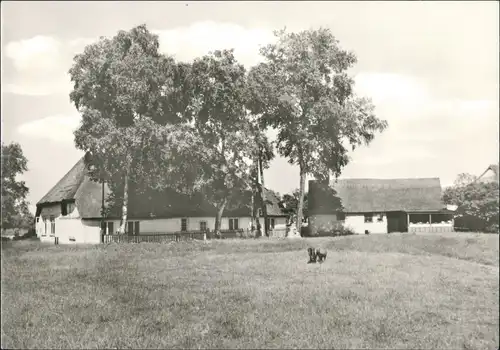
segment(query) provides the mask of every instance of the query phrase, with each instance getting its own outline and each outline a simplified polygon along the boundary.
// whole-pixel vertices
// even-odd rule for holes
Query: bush
[[[343,236],[354,235],[355,233],[353,229],[348,226],[342,226],[332,230],[318,230],[317,234],[313,236],[314,235],[309,235],[309,237],[330,237]]]

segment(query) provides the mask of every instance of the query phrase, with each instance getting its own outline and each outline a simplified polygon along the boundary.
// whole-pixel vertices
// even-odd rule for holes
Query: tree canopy
[[[475,176],[468,174],[460,174],[455,182],[453,186],[446,188],[443,193],[443,201],[447,204],[457,205],[455,225],[458,229],[483,232],[498,232],[499,224],[499,186],[498,182],[486,182],[477,181]]]
[[[223,211],[233,195],[251,188],[252,161],[260,143],[254,141],[263,139],[249,118],[246,109],[246,72],[243,66],[236,61],[232,50],[223,50],[214,52],[197,59],[192,63],[188,83],[190,90],[188,107],[191,112],[192,122],[203,145],[195,151],[203,153],[203,157],[197,157],[202,161],[197,165],[202,169],[203,186],[202,191],[206,199],[217,207],[216,231],[220,229],[220,224]]]
[[[354,94],[354,80],[346,73],[356,62],[356,55],[340,48],[339,43],[328,29],[321,28],[317,30],[307,30],[296,33],[289,33],[284,30],[276,32],[277,42],[263,47],[260,52],[266,61],[251,70],[249,74],[249,86],[250,92],[249,107],[254,114],[261,116],[264,124],[278,130],[277,147],[279,154],[287,158],[290,163],[299,165],[300,172],[300,181],[297,225],[300,232],[305,182],[305,176],[312,173],[317,179],[326,180],[332,172],[337,177],[349,160],[349,146],[353,150],[359,145],[368,144],[373,140],[377,132],[382,132],[387,126],[387,122],[377,118],[374,113],[374,107],[368,99],[359,97]]]
[[[284,207],[284,211],[286,212],[288,216],[292,217],[297,215],[297,211],[300,193],[299,189],[294,189],[291,194],[284,194],[282,197],[282,202]],[[303,217],[308,217],[308,192],[304,193],[303,204],[304,202],[302,213]]]
[[[200,146],[192,127],[183,120],[183,113],[187,109],[183,95],[185,86],[177,83],[184,80],[185,64],[175,64],[173,59],[163,55],[158,51],[159,47],[158,37],[148,31],[144,24],[127,31],[121,31],[112,38],[102,38],[97,42],[86,47],[83,53],[75,56],[73,65],[69,72],[74,86],[70,98],[82,115],[82,122],[75,132],[75,145],[87,153],[87,164],[95,181],[107,181],[112,189],[114,200],[122,203],[123,213],[121,231],[125,230],[129,183],[143,184],[137,189],[151,186],[161,188],[167,183],[171,186],[177,186],[185,190],[194,188],[196,184],[196,159],[191,157],[191,162],[184,162],[187,155],[191,156],[192,149]]]
[[[2,196],[1,201],[2,229],[17,228],[26,228],[32,226],[34,218],[28,207],[29,204],[26,199],[29,190],[24,181],[18,179],[17,177],[25,173],[28,169],[27,165],[28,161],[24,155],[21,147],[18,143],[2,144],[1,153],[2,181]]]

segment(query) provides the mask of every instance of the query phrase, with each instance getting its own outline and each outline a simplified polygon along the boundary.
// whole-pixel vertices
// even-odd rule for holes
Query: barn
[[[446,209],[441,200],[441,187],[439,178],[413,178],[411,179],[339,179],[325,184],[312,179],[309,183],[309,225],[311,234],[315,235],[322,231],[329,231],[337,228],[342,225],[349,227],[359,234],[367,233],[380,234],[395,232],[408,232],[412,233],[423,232],[453,232],[453,212]]]
[[[36,226],[37,236],[43,241],[53,242],[57,239],[58,243],[88,243],[97,244],[103,242],[103,234],[115,234],[120,224],[120,216],[118,212],[101,215],[102,208],[107,206],[106,200],[111,193],[107,184],[96,183],[90,179],[82,157],[56,184],[46,195],[41,198],[36,207]],[[153,234],[214,230],[215,225],[215,208],[203,201],[194,203],[185,196],[170,191],[168,194],[154,201],[144,198],[135,202],[130,199],[126,229],[128,235]],[[243,200],[250,202],[239,207],[225,210],[221,225],[221,230],[242,230],[249,229],[251,221],[250,200],[249,196]],[[267,195],[266,201],[269,227],[273,230],[285,232],[286,216],[279,204],[279,199],[271,192],[266,191]]]

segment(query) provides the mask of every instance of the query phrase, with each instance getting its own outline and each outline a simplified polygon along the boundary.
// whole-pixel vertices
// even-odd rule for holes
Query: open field
[[[344,348],[497,349],[499,342],[499,239],[498,235],[455,234],[443,236],[397,234],[287,240],[237,240],[168,244],[133,244],[86,247],[66,246],[49,246],[23,241],[3,243],[2,254],[2,348]],[[324,264],[307,264],[306,248],[309,244],[328,248],[328,258]]]

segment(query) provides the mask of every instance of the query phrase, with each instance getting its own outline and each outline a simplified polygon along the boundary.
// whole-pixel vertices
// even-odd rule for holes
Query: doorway
[[[388,233],[397,232],[408,232],[408,229],[407,216],[405,212],[388,212],[387,215],[387,231]]]

